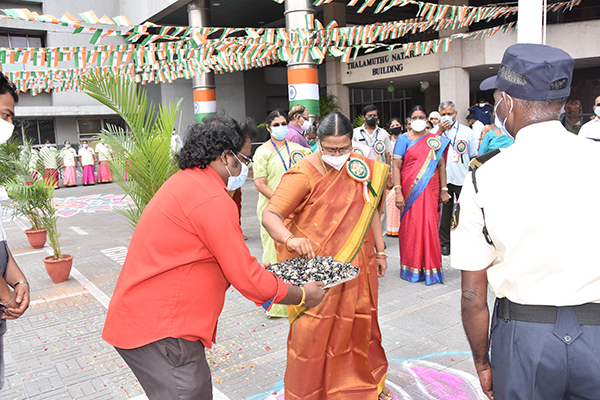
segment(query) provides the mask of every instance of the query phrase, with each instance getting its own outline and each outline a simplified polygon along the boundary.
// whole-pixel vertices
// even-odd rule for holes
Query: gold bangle
[[[402,186],[401,185],[397,185],[393,187],[392,190],[394,190],[398,188],[402,188]]]
[[[376,252],[376,256],[386,256],[387,258],[387,253],[384,251],[382,252]]]
[[[448,191],[448,187],[444,187],[440,189],[443,191],[447,191],[446,192]]]
[[[302,297],[301,302],[296,306],[304,306],[306,298],[306,293],[304,288],[302,287],[299,288],[302,290]]]
[[[296,237],[292,234],[291,234],[286,238],[285,242],[285,246],[289,253],[290,252],[295,252],[295,250],[289,248],[288,243],[291,239],[292,239]]]

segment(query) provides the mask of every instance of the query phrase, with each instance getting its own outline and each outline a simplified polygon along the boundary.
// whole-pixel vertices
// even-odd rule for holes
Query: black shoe
[[[450,254],[450,247],[448,246],[441,246],[441,251],[443,256],[449,256]]]

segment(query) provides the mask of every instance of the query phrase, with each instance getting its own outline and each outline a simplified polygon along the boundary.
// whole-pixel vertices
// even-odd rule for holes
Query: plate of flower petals
[[[272,272],[285,282],[293,285],[300,286],[312,281],[321,281],[326,282],[325,288],[329,288],[349,281],[355,278],[359,275],[360,269],[348,263],[344,263],[334,260],[332,256],[326,257],[316,256],[316,259],[297,258],[286,260],[269,266],[266,269]]]

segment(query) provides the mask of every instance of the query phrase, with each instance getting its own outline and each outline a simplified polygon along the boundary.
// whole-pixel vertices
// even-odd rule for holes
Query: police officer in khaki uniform
[[[496,116],[516,140],[512,147],[503,150],[468,175],[460,197],[458,223],[452,234],[452,266],[462,270],[462,317],[483,391],[490,399],[503,400],[600,399],[600,259],[598,255],[600,216],[598,211],[600,164],[596,155],[600,153],[600,145],[571,134],[557,120],[570,92],[574,61],[566,52],[549,46],[533,44],[515,44],[506,50],[497,76],[486,79],[480,86],[481,90],[495,89]],[[497,296],[488,336],[489,313],[487,303],[487,284]]]

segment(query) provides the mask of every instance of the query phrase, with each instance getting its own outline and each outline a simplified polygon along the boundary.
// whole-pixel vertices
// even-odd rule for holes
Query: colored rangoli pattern
[[[94,213],[97,211],[105,211],[134,205],[133,201],[128,196],[124,197],[121,195],[113,195],[111,194],[103,195],[96,194],[92,195],[77,197],[53,198],[53,204],[58,208],[60,217],[70,217],[81,212],[90,213]]]
[[[109,211],[118,208],[133,206],[134,204],[130,197],[126,196],[109,194],[105,195],[96,194],[86,196],[76,197],[54,198],[53,203],[58,210],[59,216],[64,218],[73,216],[81,212],[88,213],[94,213],[97,211]],[[2,221],[12,219],[10,206],[1,208]],[[5,205],[7,202],[3,202]]]

